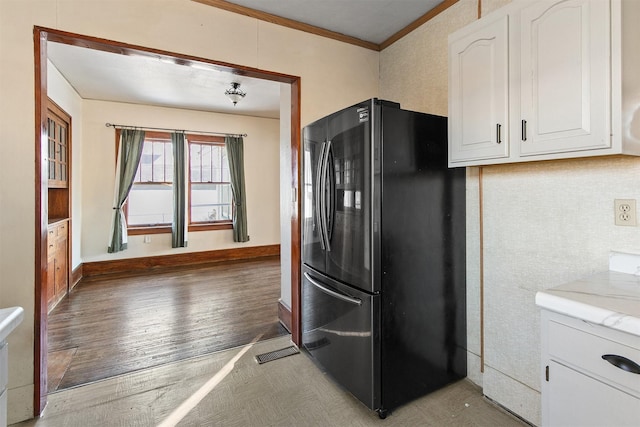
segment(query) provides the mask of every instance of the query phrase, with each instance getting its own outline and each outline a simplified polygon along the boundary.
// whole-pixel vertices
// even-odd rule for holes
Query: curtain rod
[[[179,129],[162,128],[154,127],[146,127],[127,125],[114,124],[110,123],[106,123],[105,126],[110,127],[124,129],[135,129],[155,131],[164,131],[175,132],[177,131],[186,133],[197,134],[206,134],[228,136],[234,136],[247,137],[247,134],[243,134],[225,133],[217,132],[199,131]]]

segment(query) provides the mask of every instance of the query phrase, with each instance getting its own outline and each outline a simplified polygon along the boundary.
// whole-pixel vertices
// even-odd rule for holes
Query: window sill
[[[233,224],[230,222],[220,222],[222,223],[194,224],[189,225],[188,230],[189,232],[196,231],[220,230],[233,229]]]
[[[154,226],[152,227],[131,227],[127,229],[128,235],[137,235],[160,234],[171,234],[171,226]],[[225,223],[193,224],[189,225],[188,230],[190,232],[233,229],[233,226],[231,222],[223,222]]]

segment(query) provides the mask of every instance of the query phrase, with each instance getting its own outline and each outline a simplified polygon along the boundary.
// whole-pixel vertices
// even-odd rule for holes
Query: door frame
[[[35,294],[34,345],[34,416],[39,416],[47,403],[47,330],[48,320],[46,291],[43,285],[47,280],[47,172],[47,162],[43,161],[47,156],[48,147],[46,122],[47,100],[47,41],[55,42],[125,55],[159,58],[183,65],[204,64],[213,70],[288,84],[291,88],[291,123],[290,127],[291,143],[290,185],[296,193],[296,202],[290,218],[291,234],[291,326],[292,340],[296,345],[300,344],[301,337],[300,326],[300,273],[301,239],[300,220],[301,191],[299,186],[300,174],[301,100],[301,77],[198,57],[171,52],[73,33],[43,27],[35,26],[34,31],[35,113],[35,264],[34,268]]]

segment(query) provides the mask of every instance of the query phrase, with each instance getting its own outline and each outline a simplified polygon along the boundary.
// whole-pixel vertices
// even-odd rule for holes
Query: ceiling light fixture
[[[232,101],[234,106],[241,100],[245,97],[246,93],[239,89],[240,85],[240,83],[234,82],[232,83],[231,84],[232,88],[225,90],[225,95]]]

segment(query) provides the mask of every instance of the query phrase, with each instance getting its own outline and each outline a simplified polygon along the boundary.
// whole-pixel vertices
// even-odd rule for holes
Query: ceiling
[[[186,66],[150,57],[128,56],[59,43],[49,42],[47,48],[48,58],[83,99],[100,100],[272,118],[278,118],[280,106],[280,83],[217,71],[207,67]],[[234,0],[226,3],[231,3],[260,12],[264,12],[307,24],[376,44],[381,43],[438,5],[441,0]],[[232,82],[241,83],[240,89],[248,94],[235,107],[224,94]]]
[[[47,57],[83,99],[108,101],[147,105],[271,118],[278,118],[280,105],[280,83],[217,71],[207,67],[198,68],[172,63],[149,57],[123,55],[65,44],[49,42],[47,46]],[[247,94],[235,107],[223,93],[231,87],[231,82],[241,83],[240,89]]]
[[[440,4],[444,0],[291,0],[227,0],[226,3],[230,3],[300,22],[376,44],[380,44]],[[213,4],[226,2],[211,2]]]

